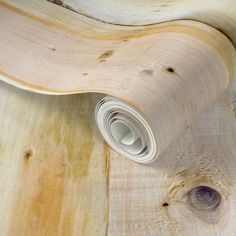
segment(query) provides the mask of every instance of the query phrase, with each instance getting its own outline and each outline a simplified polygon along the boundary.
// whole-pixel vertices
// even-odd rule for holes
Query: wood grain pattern
[[[219,31],[202,23],[190,21],[176,21],[156,25],[155,30],[151,34],[143,27],[141,31],[143,35],[131,37],[128,42],[120,38],[109,39],[104,36],[104,27],[105,23],[97,22],[97,29],[100,28],[99,34],[93,31],[89,32],[93,37],[85,36],[82,24],[76,34],[68,30],[62,30],[62,22],[54,22],[57,18],[57,5],[47,2],[33,1],[28,5],[24,0],[17,3],[13,0],[8,3],[2,1],[0,12],[0,29],[3,35],[0,39],[2,50],[0,57],[0,79],[19,87],[37,92],[49,94],[64,94],[94,92],[98,92],[111,95],[125,102],[142,116],[149,125],[152,131],[157,148],[153,155],[152,160],[159,156],[192,122],[205,109],[221,94],[223,93],[235,76],[236,68],[236,56],[235,49],[229,39]],[[110,29],[111,34],[119,33],[118,29]],[[48,19],[48,11],[52,9],[51,19]],[[88,26],[91,20],[88,16],[85,20]],[[130,36],[126,31],[126,37]]]
[[[221,75],[226,81],[232,80],[235,70],[235,50],[230,41],[220,32],[204,24],[192,21],[174,21],[156,25],[151,29],[144,27],[140,28],[120,26],[111,26],[104,23],[95,21],[89,18],[75,13],[75,15],[82,18],[77,18],[76,32],[71,30],[69,26],[76,26],[75,22],[67,22],[66,19],[73,19],[73,12],[46,1],[36,1],[23,0],[19,1],[0,1],[0,15],[1,19],[0,24],[2,35],[0,43],[3,49],[0,59],[1,65],[0,69],[1,79],[23,88],[38,92],[63,94],[89,92],[101,92],[115,96],[128,101],[127,95],[118,90],[125,90],[131,92],[127,88],[133,87],[137,84],[140,90],[144,86],[143,71],[150,70],[162,77],[167,77],[165,69],[171,67],[175,69],[183,70],[185,74],[181,74],[182,78],[186,76],[195,78],[195,72],[205,77],[208,70],[216,76],[220,73],[213,69],[210,62],[214,62],[215,67],[220,67],[218,60],[222,60],[227,68],[221,68],[222,71],[226,70],[229,75]],[[151,87],[156,87],[155,80],[150,80]],[[189,63],[195,66],[185,66]],[[21,60],[21,67],[17,62]],[[63,21],[57,19],[62,17]],[[133,103],[132,98],[129,103]],[[196,72],[192,69],[199,70]]]
[[[114,10],[113,15],[107,15],[115,1],[62,1],[72,11],[43,0],[0,0],[0,75],[0,79],[21,88],[46,94],[64,94],[98,92],[112,95],[126,102],[144,117],[155,135],[159,150],[160,157],[153,165],[145,166],[128,161],[109,149],[100,136],[94,122],[94,107],[101,95],[94,94],[86,95],[50,96],[34,94],[13,88],[1,82],[0,91],[0,192],[0,235],[7,235],[141,235],[177,235],[225,235],[234,236],[236,231],[234,222],[236,214],[235,203],[236,128],[235,121],[235,76],[236,70],[235,1],[182,1],[180,5],[177,1],[155,1],[155,12],[150,13],[152,0],[145,2],[129,0],[124,6],[131,11],[130,17],[122,10],[123,4]],[[190,199],[196,187],[210,188],[219,195],[219,202],[213,209],[207,205],[215,202],[214,194],[205,190]],[[138,7],[132,11],[136,1]]]
[[[1,214],[0,235],[104,235],[108,224],[108,235],[182,235],[225,235],[234,236],[236,231],[234,224],[236,212],[235,206],[236,126],[234,113],[230,109],[229,99],[225,93],[205,112],[200,117],[159,159],[154,165],[147,166],[139,165],[124,158],[109,150],[94,127],[93,112],[93,107],[98,98],[94,95],[74,95],[65,97],[38,95],[16,89],[1,82],[0,91],[0,110],[1,114],[0,145],[0,156],[1,160],[0,171],[0,187],[1,193],[0,204]],[[187,200],[187,194],[190,189],[200,185],[211,186],[221,194],[222,198],[221,204],[217,211],[198,212],[190,206]],[[108,157],[110,161],[110,170],[108,175]],[[108,195],[109,197],[109,214],[108,209]],[[109,177],[109,186],[107,181]]]
[[[96,96],[77,95],[71,96],[41,96],[13,88],[1,82],[0,87],[0,112],[1,116],[0,127],[0,189],[1,193],[0,204],[0,235],[22,235],[26,236],[37,235],[105,235],[107,224],[107,175],[108,171],[107,160],[107,148],[95,127],[94,120],[94,105],[97,100]]]
[[[197,0],[144,0],[122,0],[118,1],[114,0],[86,0],[88,1],[80,0],[47,0],[53,2],[84,15],[102,22],[125,26],[146,26],[155,25],[159,23],[182,19],[192,20],[202,22],[220,30],[232,40],[235,46],[236,44],[236,34],[235,36],[236,20],[235,14],[236,8],[236,2],[233,0]]]
[[[131,235],[140,236],[153,235],[174,236],[201,235],[214,236],[212,235],[234,236],[236,231],[235,223],[236,211],[235,205],[236,183],[236,120],[234,114],[230,109],[229,101],[226,94],[224,94],[188,128],[182,136],[168,148],[166,152],[153,164],[149,166],[145,166],[128,161],[111,150],[109,182],[109,226],[108,231],[109,235]],[[221,202],[217,210],[207,210],[199,211],[190,206],[188,199],[188,193],[192,188],[203,185],[212,187],[217,190],[220,194],[222,198]]]

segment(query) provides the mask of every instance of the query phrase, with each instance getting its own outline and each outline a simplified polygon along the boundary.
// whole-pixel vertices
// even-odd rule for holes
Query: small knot
[[[164,207],[168,207],[170,205],[166,202],[161,205]]]
[[[174,73],[176,71],[171,67],[169,67],[165,69],[167,70],[167,71],[171,73]]]
[[[30,149],[26,151],[25,150],[24,156],[24,160],[27,161],[32,157],[33,153],[34,152]]]

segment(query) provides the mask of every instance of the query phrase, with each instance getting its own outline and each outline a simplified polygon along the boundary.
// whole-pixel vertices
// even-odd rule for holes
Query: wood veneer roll
[[[105,139],[115,150],[128,158],[141,163],[152,163],[198,116],[212,102],[228,87],[235,75],[235,49],[231,41],[224,34],[210,26],[199,22],[189,20],[175,21],[148,26],[142,26],[134,27],[110,25],[67,10],[48,2],[23,0],[19,1],[0,1],[0,43],[2,51],[0,57],[0,67],[1,79],[16,86],[36,92],[50,94],[69,94],[76,93],[97,92],[109,95],[97,105],[96,115],[97,123]],[[58,16],[68,16],[60,21]],[[67,22],[74,22],[78,19],[72,26]]]

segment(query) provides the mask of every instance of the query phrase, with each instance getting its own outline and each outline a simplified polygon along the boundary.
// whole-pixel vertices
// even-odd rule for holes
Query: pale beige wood
[[[144,0],[98,0],[100,1],[94,0],[48,0],[80,13],[103,22],[106,22],[111,24],[135,26],[140,25],[145,26],[173,20],[185,19],[189,19],[205,23],[214,27],[226,34],[236,46],[236,36],[235,32],[236,28],[236,19],[235,15],[236,9],[236,0],[228,0],[224,1],[220,0]],[[14,0],[15,3],[18,0]]]
[[[161,154],[200,113],[228,87],[235,74],[235,50],[230,41],[220,32],[204,24],[191,21],[179,21],[156,25],[155,30],[151,33],[143,27],[142,32],[143,36],[136,37],[132,36],[128,42],[115,37],[109,40],[103,35],[105,23],[97,22],[97,29],[101,33],[89,32],[93,37],[83,35],[84,26],[80,25],[81,34],[76,34],[69,30],[63,30],[60,22],[54,22],[57,17],[57,8],[67,10],[52,3],[39,1],[32,1],[28,5],[26,0],[18,1],[19,2],[2,3],[0,29],[3,35],[0,40],[3,49],[0,59],[1,79],[17,86],[39,92],[61,94],[91,92],[100,92],[114,96],[126,102],[143,116],[151,128],[158,147],[155,156]],[[49,19],[46,12],[52,9],[51,19]],[[111,28],[110,34],[120,33]],[[85,16],[88,27],[91,20]]]
[[[0,188],[1,195],[0,202],[0,235],[9,236],[17,235],[21,236],[43,235],[47,236],[70,235],[105,235],[107,226],[108,209],[107,194],[107,177],[108,169],[107,160],[108,156],[107,147],[95,127],[93,109],[98,97],[85,95],[59,96],[45,96],[34,94],[17,89],[1,82],[0,87]]]
[[[204,235],[211,236],[215,235],[234,236],[236,231],[235,221],[236,213],[235,203],[236,189],[236,120],[234,114],[230,110],[230,105],[225,93],[206,111],[202,113],[198,120],[190,127],[186,130],[184,134],[178,138],[157,161],[154,165],[145,166],[131,162],[111,151],[109,182],[109,220],[108,235],[127,235],[144,236],[148,235],[179,236],[196,236]],[[206,209],[202,211],[195,210],[188,202],[187,193],[193,188],[200,185],[210,186],[219,192],[222,198],[221,202],[217,209],[212,211]],[[163,203],[168,203],[168,206],[163,206]]]
[[[236,3],[234,0],[227,0],[223,1],[219,0],[202,0],[198,1],[192,0],[183,0],[179,1],[173,0],[168,1],[164,0],[123,0],[119,1],[113,0],[90,0],[86,1],[80,0],[61,0],[56,2],[76,11],[81,14],[74,13],[60,7],[55,8],[54,5],[42,0],[3,0],[0,2],[6,2],[26,12],[30,12],[34,11],[34,15],[44,18],[62,26],[66,29],[70,29],[74,31],[94,36],[94,34],[97,36],[103,32],[103,37],[110,38],[120,38],[125,36],[125,34],[130,34],[130,37],[143,35],[144,31],[149,32],[155,30],[158,23],[184,19],[203,22],[216,28],[228,36],[236,46],[235,26],[236,19],[235,15]],[[110,24],[99,24],[98,20],[109,23]],[[37,10],[43,6],[43,12]],[[86,17],[87,14],[91,19]]]
[[[127,88],[138,84],[140,88],[144,86],[141,72],[151,70],[161,77],[167,76],[164,70],[170,67],[179,67],[192,77],[195,72],[185,64],[192,64],[201,76],[206,76],[206,70],[218,74],[210,65],[208,69],[208,56],[214,57],[214,62],[216,67],[217,59],[225,61],[228,75],[222,76],[226,81],[232,79],[235,68],[235,55],[234,48],[224,35],[207,25],[191,21],[176,21],[156,25],[151,29],[144,27],[137,28],[133,27],[118,27],[99,22],[73,12],[43,0],[24,0],[0,1],[1,19],[1,29],[2,35],[0,43],[3,49],[1,56],[1,79],[18,86],[42,93],[56,93],[61,94],[97,91],[107,93],[124,99],[124,95],[118,94],[117,90]],[[199,68],[199,64],[205,62],[205,68]],[[76,26],[77,32],[71,30],[70,26]],[[215,50],[214,54],[209,48]],[[78,17],[76,22],[73,17]]]
[[[0,57],[1,79],[16,86],[41,93],[62,94],[90,92],[101,92],[115,96],[127,102],[145,117],[155,134],[160,153],[166,151],[153,166],[142,166],[123,160],[115,153],[111,152],[111,170],[109,178],[109,192],[110,202],[108,235],[221,235],[222,231],[227,235],[234,235],[235,231],[234,225],[235,213],[234,203],[235,155],[235,121],[234,114],[230,112],[229,98],[224,95],[190,127],[193,120],[217,98],[230,84],[235,77],[235,49],[231,43],[235,43],[235,19],[234,15],[235,1],[214,1],[202,2],[184,1],[186,12],[179,11],[181,5],[174,9],[179,12],[172,18],[167,12],[158,19],[155,14],[143,20],[143,24],[158,23],[165,21],[179,19],[192,19],[203,23],[186,20],[146,26],[119,26],[100,22],[109,21],[116,24],[141,24],[143,15],[137,15],[140,20],[133,18],[125,18],[119,15],[123,8],[118,9],[117,21],[110,18],[91,19],[92,13],[85,12],[90,18],[68,10],[46,1],[26,0],[0,1],[0,28],[2,36],[0,40],[2,51]],[[55,217],[59,211],[52,200],[47,203],[50,209],[39,206],[45,197],[34,192],[32,198],[36,203],[29,206],[27,189],[34,189],[34,184],[20,164],[21,169],[7,181],[11,187],[6,191],[1,204],[4,210],[10,209],[8,217],[3,219],[3,231],[14,235],[18,232],[33,234],[37,232],[52,234],[105,234],[107,220],[106,198],[102,198],[98,211],[92,216],[93,222],[86,223],[87,214],[93,214],[94,206],[84,211],[84,207],[97,200],[100,194],[105,192],[106,171],[100,177],[89,176],[81,187],[67,186],[68,176],[65,177],[62,214],[72,209],[85,221],[74,224]],[[199,212],[189,206],[186,195],[189,190],[200,185],[206,185],[216,189],[222,197],[220,205],[213,211],[206,210]],[[27,129],[35,125],[31,131],[36,136],[41,123],[44,130],[35,139],[38,146],[45,145],[45,130],[51,130],[50,123],[43,115],[42,120],[37,117],[45,113],[36,106],[30,109],[34,122],[29,119],[29,124],[24,132],[29,140]],[[51,188],[50,180],[54,183],[55,160],[49,158],[47,163],[49,167],[34,164],[29,175],[39,179],[39,185]],[[86,149],[85,154],[90,148],[80,139],[91,137],[86,133],[74,134],[74,126],[81,126],[75,122],[66,132],[68,137],[72,132],[72,137],[63,141],[72,141],[72,149],[76,148],[77,141]],[[58,115],[61,103],[56,99],[47,97],[41,100],[55,99],[52,105],[58,107],[57,113],[51,113],[56,119],[54,130],[57,134],[63,122]],[[78,203],[74,196],[65,198],[64,192],[69,188],[73,193],[85,191]],[[79,101],[73,100],[71,108],[71,96],[66,103],[62,102],[62,110],[74,109]],[[63,150],[50,143],[54,151],[46,149],[42,153],[63,154]],[[106,158],[108,150],[98,146],[97,156]],[[102,181],[102,187],[94,192],[90,192],[95,181]],[[10,161],[8,170],[4,164],[4,171],[17,170],[17,164]],[[32,217],[28,218],[28,208],[38,215],[38,222]],[[231,107],[234,111],[234,89],[230,93]],[[9,145],[16,152],[22,152],[21,142],[16,147]],[[106,170],[106,160],[102,159],[99,170]],[[9,138],[4,130],[3,140],[13,140],[11,132]],[[97,161],[91,168],[91,173],[100,166]],[[94,127],[91,119],[87,119],[87,128]],[[31,149],[25,155],[25,160],[31,159]],[[64,130],[57,137],[57,141],[64,137]],[[48,178],[43,179],[45,170],[49,172]],[[26,219],[25,224],[19,224],[19,219]],[[180,135],[179,139],[171,145],[169,144]],[[128,5],[131,9],[134,2],[130,1]],[[42,96],[34,95],[39,102]],[[6,116],[6,122],[12,121],[10,117]],[[147,9],[140,5],[144,14]],[[93,129],[91,136],[98,134]],[[19,101],[13,100],[18,107]],[[63,196],[59,189],[58,196]],[[58,229],[55,222],[60,222]],[[52,106],[44,104],[47,109]],[[23,128],[18,122],[17,127]],[[181,136],[184,129],[188,130]],[[84,202],[85,196],[89,202]],[[16,211],[16,205],[21,207]],[[15,186],[20,189],[14,191]],[[73,214],[73,221],[77,219]],[[6,99],[4,94],[2,102]]]
[[[96,99],[90,96],[50,97],[24,92],[1,83],[0,103],[1,117],[1,176],[0,180],[1,192],[0,206],[1,210],[1,233],[7,235],[43,235],[77,235],[85,229],[86,235],[105,235],[107,215],[105,183],[107,168],[107,155],[110,155],[109,196],[109,222],[108,235],[234,235],[235,203],[235,156],[236,130],[234,114],[230,112],[228,98],[224,95],[200,117],[158,161],[155,165],[149,166],[139,165],[122,158],[113,152],[109,153],[94,129],[94,122],[91,116],[91,109]],[[199,217],[188,205],[185,195],[191,188],[202,184],[211,186],[221,192],[223,199],[223,204],[220,212],[207,212]],[[91,155],[89,147],[92,141],[95,146]],[[87,169],[88,161],[90,170],[88,176],[83,176]],[[165,202],[169,203],[168,208],[161,205]],[[96,207],[100,208],[94,213]]]

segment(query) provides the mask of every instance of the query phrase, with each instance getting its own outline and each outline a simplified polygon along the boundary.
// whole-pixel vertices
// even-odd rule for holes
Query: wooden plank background
[[[236,235],[236,226],[234,222],[236,215],[236,130],[235,115],[231,112],[229,102],[225,93],[174,143],[153,165],[140,165],[123,158],[107,147],[95,126],[94,117],[94,106],[101,95],[92,94],[61,96],[50,96],[35,94],[18,89],[1,82],[0,87],[0,187],[0,235],[46,235],[50,236],[59,235],[149,235],[184,235],[228,235]],[[188,201],[188,193],[192,188],[203,185],[209,186],[217,190],[221,195],[221,202],[217,210],[198,211],[191,206]]]
[[[41,235],[104,235],[107,227],[107,157],[107,147],[95,128],[94,115],[94,107],[96,100],[96,96],[81,95],[63,96],[44,96],[23,91],[0,82],[0,112],[1,116],[0,127],[0,235],[22,235],[26,236]]]
[[[153,165],[142,165],[129,161],[108,148],[95,126],[94,113],[95,104],[103,95],[91,94],[60,96],[50,96],[35,94],[21,90],[0,82],[0,236],[62,236],[66,235],[81,236],[120,236],[124,235],[131,236],[213,236],[217,235],[230,236],[236,235],[236,163],[236,117],[232,109],[236,110],[236,94],[231,97],[231,107],[227,93],[223,95],[189,127],[185,131],[166,151]],[[235,42],[234,25],[234,15],[233,0],[221,5],[221,1],[213,4],[196,3],[196,8],[191,6],[193,12],[184,18],[207,22],[219,29],[223,29]],[[216,190],[220,195],[220,202],[215,209],[207,208],[199,210],[189,200],[189,192],[194,188],[200,186],[207,186]],[[70,27],[82,25],[87,33],[93,29],[97,29],[96,20],[92,25],[77,19],[73,11],[73,18],[68,17],[69,13],[65,13],[65,21],[74,23]],[[105,31],[110,32],[112,25],[103,26]],[[209,13],[205,19],[205,14],[199,14],[203,9]],[[150,23],[150,14],[145,14],[149,17],[142,23]],[[176,19],[183,18],[182,14],[174,14]],[[207,201],[211,200],[211,195],[202,197]],[[158,17],[162,15],[154,13],[152,6],[151,13]],[[11,0],[12,4],[18,5],[17,1]],[[62,4],[67,1],[55,1]],[[30,7],[29,1],[24,7]],[[63,11],[58,6],[58,13]],[[36,15],[38,8],[34,9]],[[193,5],[193,0],[188,2]]]

